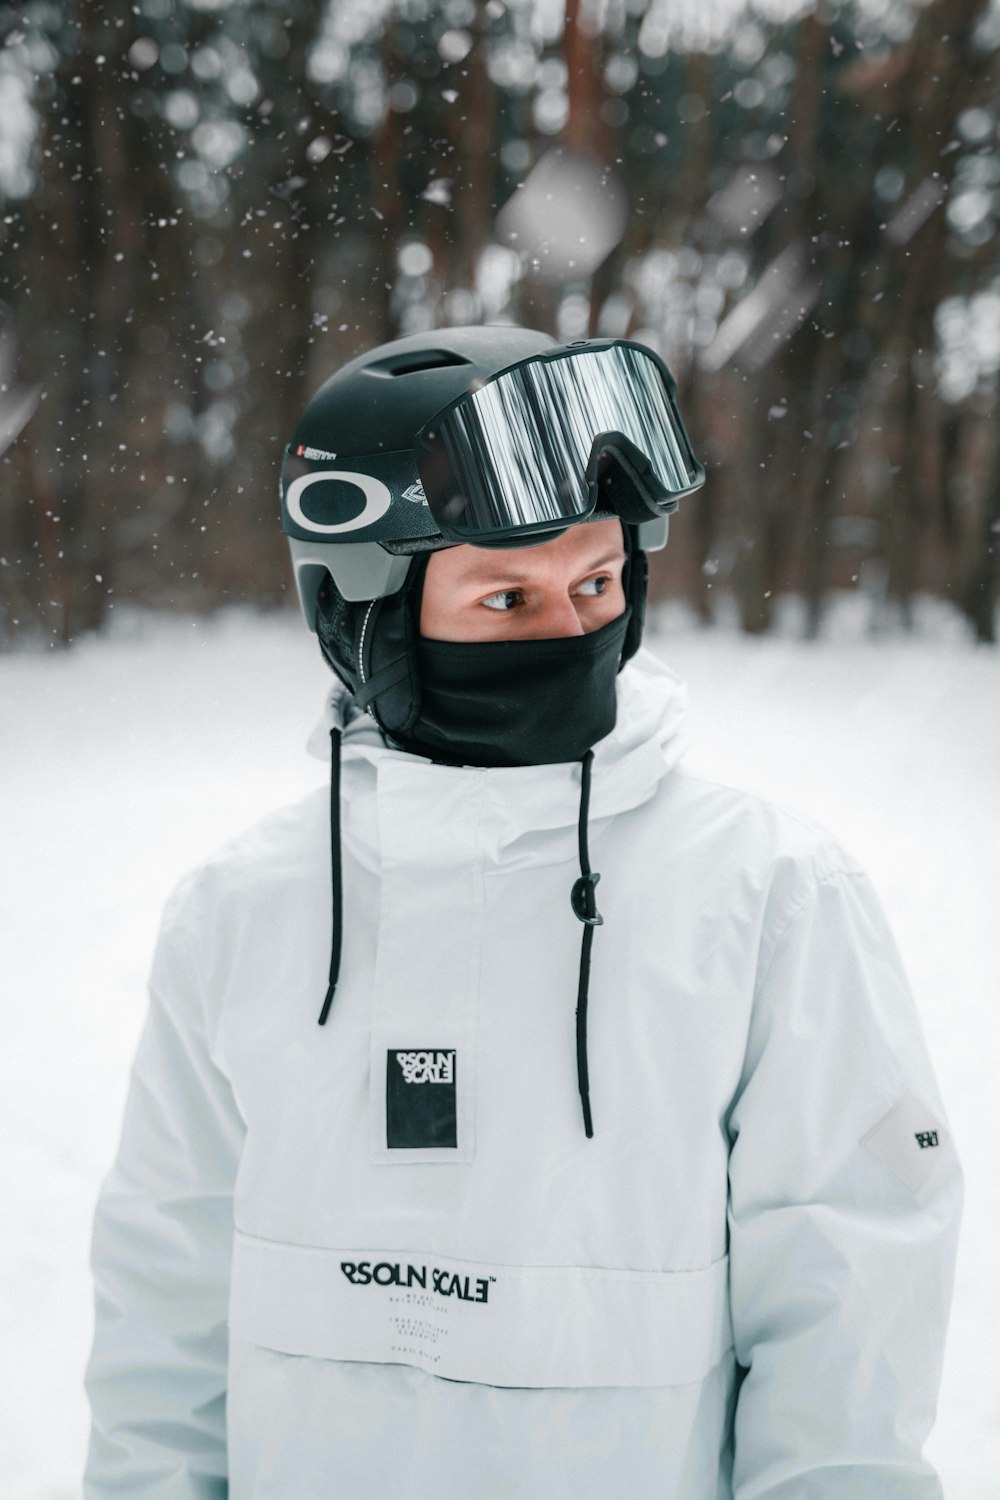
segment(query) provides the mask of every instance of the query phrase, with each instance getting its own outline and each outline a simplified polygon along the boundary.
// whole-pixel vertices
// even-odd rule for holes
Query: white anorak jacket
[[[609,1500],[929,1500],[942,1490],[920,1450],[934,1415],[959,1213],[960,1173],[896,948],[865,874],[821,828],[759,799],[678,767],[683,689],[645,650],[620,674],[618,726],[596,747],[588,834],[603,923],[593,944],[588,1043],[594,1138],[584,1135],[576,1072],[575,1015],[582,928],[569,903],[578,867],[579,764],[506,769],[451,768],[384,747],[367,719],[348,726],[342,752],[343,963],[328,1023],[318,1028],[330,951],[330,832],[325,788],[242,835],[177,888],[166,911],[117,1160],[100,1196],[94,1242],[98,1326],[87,1380],[94,1422],[85,1491],[92,1500]]]

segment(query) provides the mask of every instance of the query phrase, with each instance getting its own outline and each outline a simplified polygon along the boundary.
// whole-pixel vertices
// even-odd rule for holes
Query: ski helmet
[[[380,346],[350,361],[322,385],[308,404],[284,453],[280,485],[283,528],[288,535],[298,595],[308,626],[318,635],[324,658],[389,738],[405,746],[406,730],[419,713],[420,689],[415,643],[419,636],[419,597],[428,553],[457,543],[438,505],[438,519],[430,508],[418,464],[417,439],[435,438],[430,424],[505,372],[587,346],[559,346],[545,333],[508,325],[479,325],[410,335]],[[525,527],[476,538],[477,544],[507,547],[542,543],[578,521],[619,516],[625,533],[627,561],[623,583],[632,614],[621,663],[633,655],[641,639],[647,576],[646,552],[666,545],[668,501],[658,509],[635,507],[633,496],[644,475],[644,455],[623,438],[602,463],[595,502],[586,514],[557,515]],[[697,487],[704,476],[687,445],[686,490]],[[673,379],[657,359],[672,391]]]

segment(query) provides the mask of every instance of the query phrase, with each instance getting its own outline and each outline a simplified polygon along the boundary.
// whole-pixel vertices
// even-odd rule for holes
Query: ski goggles
[[[429,507],[441,534],[451,542],[495,542],[559,528],[591,516],[599,505],[602,487],[612,496],[611,508],[625,520],[640,523],[671,513],[680,499],[701,487],[706,473],[694,456],[676,400],[676,384],[663,360],[644,346],[625,339],[585,341],[536,354],[498,373],[443,408],[417,434],[413,451]]]

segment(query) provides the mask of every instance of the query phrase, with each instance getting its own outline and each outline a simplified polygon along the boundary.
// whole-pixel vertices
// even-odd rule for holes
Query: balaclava
[[[418,624],[427,556],[415,557],[402,589],[385,599],[348,604],[328,577],[317,598],[317,632],[324,658],[350,689],[356,703],[370,712],[389,744],[443,763],[488,766],[547,764],[578,760],[615,726],[617,673],[640,645],[646,590],[646,556],[637,544],[635,527],[624,525],[626,564],[622,580],[627,604],[622,615],[588,635],[549,640],[459,643],[431,641],[421,637]]]

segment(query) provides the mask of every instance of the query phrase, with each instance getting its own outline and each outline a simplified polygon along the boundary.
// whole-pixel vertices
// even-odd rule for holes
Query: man
[[[339,682],[329,712],[329,829],[320,792],[262,822],[181,884],[167,908],[118,1159],[102,1193],[93,1244],[99,1315],[88,1381],[94,1416],[88,1496],[476,1500],[722,1500],[940,1496],[940,1483],[922,1455],[939,1377],[960,1197],[959,1170],[894,944],[868,880],[830,836],[797,816],[680,768],[682,688],[640,645],[648,548],[664,544],[669,511],[702,482],[664,365],[643,347],[618,339],[561,346],[525,329],[473,327],[405,338],[352,361],[308,406],[282,467],[283,515],[304,611]]]

